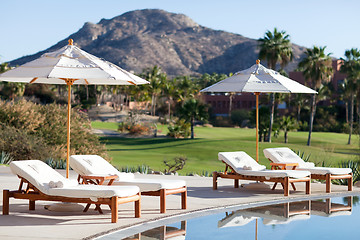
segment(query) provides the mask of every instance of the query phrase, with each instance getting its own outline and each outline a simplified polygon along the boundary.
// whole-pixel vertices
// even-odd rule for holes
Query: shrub
[[[13,141],[13,143],[7,143],[4,139],[1,139],[0,151],[4,151],[8,153],[15,159],[38,159],[43,160],[48,158],[61,159],[66,159],[67,131],[67,106],[61,106],[57,104],[41,105],[23,100],[17,101],[6,102],[0,101],[0,122],[3,123],[1,129],[2,133],[1,136],[6,136],[7,141]],[[71,154],[96,154],[106,157],[105,146],[101,144],[97,136],[91,133],[91,127],[90,122],[85,114],[76,109],[71,109]]]
[[[44,159],[48,158],[51,152],[51,148],[40,138],[36,136],[27,134],[23,131],[17,129],[13,127],[4,125],[5,124],[0,124],[0,150],[7,153],[12,159],[16,160],[39,159]]]
[[[169,125],[168,128],[169,131],[167,135],[174,138],[188,138],[190,135],[190,123],[187,123],[184,119],[180,119],[176,121],[176,122]]]
[[[231,112],[231,119],[232,123],[238,126],[243,127],[245,121],[250,119],[250,111],[242,109],[240,110],[235,110]]]
[[[166,173],[175,173],[180,170],[185,166],[187,159],[187,157],[183,156],[174,157],[174,158],[172,162],[164,160],[163,163],[168,168],[163,171]]]

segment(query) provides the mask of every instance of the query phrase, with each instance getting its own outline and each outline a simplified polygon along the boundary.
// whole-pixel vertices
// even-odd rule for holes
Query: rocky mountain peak
[[[150,68],[156,65],[160,66],[165,72],[172,76],[181,75],[193,75],[205,73],[225,73],[236,72],[254,64],[258,56],[257,41],[238,34],[215,30],[201,26],[185,15],[167,12],[159,9],[146,9],[128,12],[111,19],[103,19],[97,24],[86,22],[80,30],[47,49],[33,55],[23,57],[10,62],[11,65],[19,65],[39,57],[42,53],[56,50],[67,44],[68,38],[73,38],[76,45],[90,53],[114,63],[127,70],[132,70],[136,73],[140,73],[146,68]],[[294,56],[294,61],[289,65],[288,70],[294,69],[298,61],[302,58],[305,49],[293,44]]]

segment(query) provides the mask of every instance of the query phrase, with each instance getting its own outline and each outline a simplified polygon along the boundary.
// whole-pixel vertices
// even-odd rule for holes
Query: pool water
[[[289,239],[293,240],[316,239],[360,239],[360,207],[359,196],[350,196],[327,199],[301,201],[244,209],[190,219],[189,220],[151,229],[122,239],[128,240],[133,239],[170,239],[174,240],[187,239],[257,239],[261,240],[270,239]]]

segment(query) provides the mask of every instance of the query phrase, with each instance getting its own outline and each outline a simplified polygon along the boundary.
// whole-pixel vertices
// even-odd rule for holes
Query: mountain
[[[11,66],[21,65],[38,57],[43,53],[56,50],[66,45],[68,39],[72,38],[77,46],[90,53],[118,65],[127,70],[140,73],[146,68],[150,68],[157,64],[169,75],[194,75],[213,72],[229,74],[249,67],[254,64],[258,57],[257,40],[248,38],[241,35],[212,29],[200,25],[185,15],[172,13],[157,9],[145,9],[128,12],[111,19],[103,19],[97,24],[87,22],[80,30],[49,48],[33,55],[25,56],[10,62]],[[304,55],[305,48],[297,45],[293,44],[294,60],[287,66],[286,71],[293,70]]]

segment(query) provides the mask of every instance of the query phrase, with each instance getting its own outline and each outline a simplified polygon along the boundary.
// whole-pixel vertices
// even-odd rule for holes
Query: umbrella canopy
[[[230,92],[271,93],[310,93],[315,94],[317,92],[295,81],[288,78],[273,70],[265,68],[258,59],[258,63],[247,69],[236,73],[232,76],[204,89],[200,92]]]
[[[131,85],[148,84],[149,82],[133,74],[128,72],[113,64],[90,54],[73,45],[73,41],[71,38],[68,45],[56,51],[43,54],[41,57],[2,74],[0,74],[0,81],[31,83],[56,84],[64,84],[68,85],[68,108],[67,131],[67,166],[66,177],[70,176],[69,175],[70,133],[70,120],[71,98],[71,87],[73,84],[100,85]]]
[[[305,93],[316,94],[317,92],[295,81],[288,78],[273,70],[266,68],[260,64],[260,60],[257,60],[256,64],[251,67],[247,69],[236,73],[232,76],[221,81],[206,88],[201,90],[201,92],[219,92],[223,93],[230,92],[234,93],[239,92],[246,92],[255,93],[256,97],[256,161],[258,162],[258,102],[258,97],[260,93]]]
[[[0,75],[0,80],[3,81],[15,82],[55,84],[67,84],[66,79],[72,79],[74,84],[123,85],[135,85],[148,83],[148,81],[134,75],[109,62],[105,61],[82,50],[72,44],[71,38],[68,45],[56,51],[44,54],[39,58],[4,73]]]

